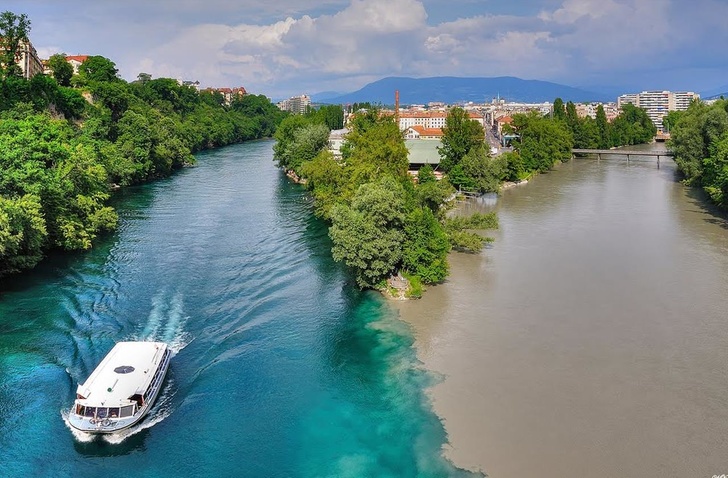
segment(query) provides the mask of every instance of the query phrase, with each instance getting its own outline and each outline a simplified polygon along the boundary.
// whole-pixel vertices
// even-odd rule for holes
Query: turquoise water
[[[310,201],[301,188],[292,184],[272,165],[271,141],[232,146],[198,156],[199,165],[167,179],[125,191],[115,200],[121,219],[120,230],[88,253],[50,258],[33,272],[6,281],[0,287],[0,477],[172,476],[330,477],[415,477],[468,475],[441,459],[440,448],[447,439],[423,392],[433,379],[418,368],[410,331],[378,294],[358,292],[343,267],[331,260],[325,225],[313,217]],[[149,418],[125,434],[93,439],[73,434],[63,419],[79,381],[83,381],[117,341],[134,339],[165,340],[176,350],[163,393]]]

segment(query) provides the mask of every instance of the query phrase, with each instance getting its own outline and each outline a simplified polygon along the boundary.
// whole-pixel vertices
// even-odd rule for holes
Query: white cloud
[[[125,78],[132,79],[141,71],[161,76],[200,80],[203,84],[215,86],[243,85],[250,90],[277,96],[325,90],[352,91],[366,82],[386,76],[514,76],[552,80],[570,84],[605,84],[676,78],[690,80],[687,70],[710,72],[710,78],[726,78],[728,56],[722,47],[728,42],[724,19],[728,17],[728,2],[718,0],[604,0],[526,0],[503,3],[463,0],[452,0],[445,5],[431,0],[277,0],[249,0],[234,2],[227,0],[163,0],[149,4],[144,0],[129,0],[125,2],[68,0],[79,14],[66,17],[51,0],[22,0],[48,13],[33,25],[43,33],[33,38],[37,48],[46,53],[61,51],[106,55],[116,62]],[[446,11],[450,22],[433,17],[433,13]]]

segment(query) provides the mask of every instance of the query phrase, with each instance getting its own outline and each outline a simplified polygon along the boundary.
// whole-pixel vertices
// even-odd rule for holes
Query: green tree
[[[47,62],[48,67],[52,70],[52,74],[59,85],[66,87],[70,86],[70,81],[74,73],[73,68],[70,63],[67,62],[65,53],[58,54],[55,54],[50,57]]]
[[[610,138],[609,125],[603,105],[600,104],[597,109],[596,116],[596,124],[598,132],[598,140],[597,145],[599,149],[606,149],[610,147]]]
[[[521,137],[514,143],[514,148],[519,154],[526,170],[545,172],[552,168],[556,161],[566,161],[570,159],[573,146],[573,138],[564,121],[553,121],[535,114],[527,115],[515,114],[513,123]]]
[[[34,267],[43,257],[43,249],[46,245],[47,233],[39,197],[34,195],[25,195],[15,199],[10,199],[0,196],[0,277],[26,269]]]
[[[712,155],[703,161],[703,171],[702,183],[713,201],[723,206],[728,205],[728,131],[723,133],[722,137],[714,141],[710,148]]]
[[[471,149],[461,162],[463,173],[468,180],[466,187],[470,187],[481,193],[490,192],[498,192],[501,181],[505,179],[507,175],[507,158],[501,155],[496,157],[491,157],[484,144]]]
[[[19,58],[20,46],[22,42],[27,42],[31,23],[25,14],[16,15],[15,13],[9,11],[0,12],[0,71],[2,80],[12,76],[21,76],[21,68],[16,64]]]
[[[513,182],[517,182],[521,180],[526,176],[523,162],[520,156],[517,152],[506,152],[501,155],[505,158],[506,164],[506,171],[505,180]]]
[[[79,78],[82,83],[86,84],[93,81],[98,82],[107,82],[120,81],[115,63],[109,59],[102,56],[89,56],[79,67]]]
[[[419,169],[417,177],[417,181],[419,185],[436,182],[437,180],[432,167],[430,164],[426,164]]]
[[[354,127],[348,135],[342,151],[343,158],[349,179],[346,195],[350,197],[361,185],[376,181],[385,176],[390,176],[401,181],[408,180],[407,170],[409,165],[408,156],[408,151],[398,127],[391,116],[380,116],[373,118],[361,118],[354,122]]]
[[[311,124],[311,119],[301,115],[290,115],[283,119],[275,133],[274,137],[277,143],[273,146],[274,155],[274,159],[279,167],[286,169],[290,169],[295,159],[293,156],[293,143],[295,139],[296,131]]]
[[[450,249],[450,242],[442,226],[433,213],[429,208],[416,208],[407,216],[404,229],[406,238],[403,248],[402,258],[403,268],[407,271],[416,275],[425,283],[436,283],[441,282],[446,278],[448,271],[447,255]]]
[[[371,288],[379,286],[394,270],[401,260],[404,235],[402,228],[405,217],[404,193],[399,182],[390,177],[385,177],[377,183],[364,184],[357,190],[350,206],[340,204],[333,207],[331,215],[332,223],[329,233],[333,243],[332,254],[335,261],[342,261],[354,271],[357,283],[362,288]]]
[[[553,119],[560,120],[566,120],[566,112],[564,103],[561,98],[556,98],[552,106],[552,113]]]
[[[325,105],[316,110],[314,114],[315,121],[325,125],[331,130],[335,130],[342,129],[344,125],[344,115],[343,108],[339,105]]]
[[[303,163],[313,160],[322,150],[327,148],[330,130],[324,125],[320,124],[310,124],[295,130],[293,136],[293,140],[289,145],[289,149],[285,156],[289,158],[287,167],[294,170],[298,173]]]
[[[446,173],[459,164],[459,163],[472,148],[483,143],[484,139],[484,132],[482,126],[476,120],[471,120],[467,112],[461,108],[456,107],[451,109],[447,116],[443,130],[442,145],[438,150],[441,157],[440,166]]]
[[[306,187],[311,190],[315,200],[315,213],[320,217],[327,219],[331,219],[331,210],[335,204],[340,201],[342,195],[342,191],[348,180],[343,167],[334,157],[330,151],[324,150],[319,153],[313,160],[303,163],[300,168],[301,174],[306,180]]]

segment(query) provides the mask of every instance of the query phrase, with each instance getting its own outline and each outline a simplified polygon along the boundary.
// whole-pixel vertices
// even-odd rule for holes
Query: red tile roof
[[[65,57],[66,61],[69,61],[74,60],[80,63],[83,63],[90,56],[86,55],[77,55],[73,56],[67,56]]]

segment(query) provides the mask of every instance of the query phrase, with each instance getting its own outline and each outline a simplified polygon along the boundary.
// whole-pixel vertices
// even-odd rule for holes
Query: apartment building
[[[38,55],[36,50],[30,41],[21,41],[15,58],[15,63],[19,66],[23,78],[28,79],[44,71],[44,67]]]
[[[304,94],[305,95],[295,96],[290,98],[282,101],[277,104],[278,108],[283,111],[287,111],[291,112],[295,114],[305,114],[310,106],[311,102],[310,97]]]
[[[619,108],[628,103],[644,109],[659,131],[662,131],[663,127],[662,121],[669,111],[685,111],[693,101],[700,98],[699,94],[692,92],[673,92],[665,90],[666,91],[644,91],[638,94],[627,94],[619,96],[617,104]]]

